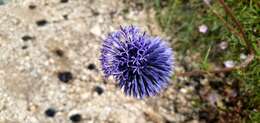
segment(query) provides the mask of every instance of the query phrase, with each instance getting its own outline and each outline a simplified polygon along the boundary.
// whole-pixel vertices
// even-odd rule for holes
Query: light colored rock
[[[101,29],[99,25],[97,24],[93,26],[90,30],[91,33],[97,36],[100,36],[101,34]]]

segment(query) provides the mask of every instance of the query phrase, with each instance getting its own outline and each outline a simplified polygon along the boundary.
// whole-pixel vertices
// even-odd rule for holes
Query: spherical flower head
[[[101,60],[102,69],[106,77],[113,76],[118,82],[119,87],[122,89],[127,96],[133,96],[137,98],[142,98],[148,96],[153,96],[157,94],[164,88],[168,85],[170,77],[172,73],[174,59],[173,58],[173,54],[171,48],[169,48],[163,40],[158,37],[152,37],[145,34],[145,32],[141,32],[137,27],[131,26],[127,26],[125,27],[120,27],[120,30],[109,34],[102,44],[100,62]]]

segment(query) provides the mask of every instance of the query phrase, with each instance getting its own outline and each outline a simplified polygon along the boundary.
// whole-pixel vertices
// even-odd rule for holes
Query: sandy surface
[[[107,33],[116,29],[121,25],[127,25],[131,24],[139,26],[144,30],[153,35],[163,35],[155,24],[154,11],[149,9],[147,10],[130,5],[118,0],[70,0],[66,3],[61,3],[60,0],[21,0],[0,6],[0,123],[67,123],[71,122],[69,117],[74,114],[78,114],[82,115],[82,123],[93,122],[132,123],[155,122],[198,122],[196,114],[192,109],[190,100],[194,89],[191,87],[177,89],[174,83],[182,83],[187,80],[180,78],[172,81],[170,86],[158,96],[142,100],[138,100],[131,97],[126,97],[116,85],[113,79],[105,80],[104,81],[102,71],[100,71],[99,54],[100,44]],[[68,71],[72,73],[72,79],[65,83],[59,80],[58,73]],[[54,108],[57,112],[54,117],[47,117],[44,112],[49,108]],[[100,95],[93,89],[97,86],[101,87],[104,92]],[[93,64],[97,67],[91,70],[87,68],[89,64]]]

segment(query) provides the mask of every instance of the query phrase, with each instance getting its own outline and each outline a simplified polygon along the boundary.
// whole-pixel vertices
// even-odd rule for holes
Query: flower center
[[[136,47],[131,47],[131,45],[127,51],[123,51],[118,55],[116,57],[117,60],[119,60],[119,67],[118,65],[119,70],[123,71],[126,70],[133,72],[131,73],[137,73],[135,72],[139,73],[141,69],[144,69],[145,68],[147,63],[146,62],[146,58],[144,56],[144,52],[145,54],[144,50],[140,49]]]

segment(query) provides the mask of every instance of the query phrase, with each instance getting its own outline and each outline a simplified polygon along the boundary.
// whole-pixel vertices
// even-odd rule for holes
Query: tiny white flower
[[[225,41],[221,41],[223,42],[219,43],[219,45],[218,45],[221,50],[223,50],[227,49],[228,45],[229,44]]]
[[[207,33],[208,29],[208,27],[204,24],[202,25],[200,25],[199,28],[199,32],[203,33],[203,34]]]
[[[235,66],[235,62],[231,60],[228,60],[224,62],[225,67],[230,68],[234,67]]]

